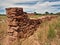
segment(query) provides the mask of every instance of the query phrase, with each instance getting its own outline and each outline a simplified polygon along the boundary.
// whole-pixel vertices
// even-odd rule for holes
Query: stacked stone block
[[[7,30],[8,40],[12,42],[16,41],[14,40],[19,40],[19,38],[22,39],[20,38],[24,38],[28,37],[34,33],[34,30],[35,32],[37,28],[41,22],[41,20],[37,19],[32,19],[28,18],[28,15],[23,12],[23,8],[6,8],[7,18],[8,29]],[[11,45],[13,45],[12,43]],[[9,44],[8,43],[8,45],[9,45]]]
[[[8,42],[9,43],[5,45],[14,45],[16,43],[13,43],[14,41],[18,42],[18,40],[22,38],[26,38],[30,36],[34,33],[34,30],[35,32],[41,23],[46,21],[47,20],[51,20],[51,17],[53,16],[44,16],[40,18],[36,19],[30,19],[27,14],[23,11],[23,8],[19,8],[15,7],[17,8],[6,8],[7,20],[8,29],[7,30],[7,35],[8,39],[7,37]],[[18,44],[17,43],[17,45],[18,45]]]

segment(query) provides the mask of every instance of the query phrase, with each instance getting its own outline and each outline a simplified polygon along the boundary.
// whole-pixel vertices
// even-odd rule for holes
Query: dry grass
[[[60,45],[59,40],[60,42],[60,37],[59,39],[60,35],[60,17],[53,19],[50,21],[49,21],[42,23],[40,27],[38,32],[36,33],[38,33],[38,37],[41,44],[42,43],[44,45]]]
[[[52,21],[47,21],[41,24],[40,25],[36,32],[31,36],[30,37],[25,39],[24,41],[24,39],[20,40],[20,44],[23,45],[60,45],[60,15],[59,17],[51,20]],[[0,20],[2,19],[5,21],[3,22],[4,21],[0,21],[0,40],[0,45],[3,45],[1,43],[4,41],[2,41],[4,37],[4,36],[6,33],[7,28],[6,21],[5,23],[6,17],[4,16],[0,16]],[[32,16],[32,18],[38,18],[40,16]],[[1,24],[1,22],[2,22],[2,23]]]
[[[3,40],[5,37],[7,28],[6,21],[6,16],[0,16],[0,45],[2,45]]]
[[[51,20],[52,21],[47,21],[41,24],[40,25],[40,26],[34,34],[34,35],[31,36],[24,41],[23,40],[21,45],[60,45],[60,37],[59,39],[60,35],[60,15],[59,17]]]

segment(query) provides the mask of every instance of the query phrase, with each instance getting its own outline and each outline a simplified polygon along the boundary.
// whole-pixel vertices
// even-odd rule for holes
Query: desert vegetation
[[[47,21],[41,24],[40,25],[40,26],[34,34],[35,35],[33,35],[24,41],[22,41],[22,45],[25,45],[23,44],[28,45],[60,45],[59,40],[60,42],[60,37],[59,39],[60,35],[59,37],[60,30],[59,32],[60,25],[59,27],[60,23],[60,20],[59,22],[60,17],[56,18],[51,20],[52,21]],[[58,27],[58,28],[57,29],[57,27]],[[33,43],[32,44],[32,42],[33,42]]]
[[[60,45],[59,41],[60,42],[60,16],[58,16],[57,18],[53,18],[52,20],[49,21],[46,21],[42,23],[40,25],[36,32],[34,32],[34,34],[28,38],[25,39],[21,39],[19,43],[20,43],[20,45]],[[5,37],[6,36],[7,24],[6,24],[6,19],[7,17],[4,15],[4,16],[1,15],[0,17],[0,45],[3,45],[3,40]],[[42,16],[44,16],[44,15],[33,15],[33,16],[29,16],[30,18],[38,18]],[[45,15],[46,16],[46,15]]]

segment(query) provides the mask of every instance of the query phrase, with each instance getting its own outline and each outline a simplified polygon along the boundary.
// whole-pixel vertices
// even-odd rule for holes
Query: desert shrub
[[[59,37],[60,39],[60,23],[59,21],[56,25],[57,34]]]
[[[49,28],[47,37],[48,39],[52,39],[56,37],[56,33],[54,28],[50,25],[49,24]]]

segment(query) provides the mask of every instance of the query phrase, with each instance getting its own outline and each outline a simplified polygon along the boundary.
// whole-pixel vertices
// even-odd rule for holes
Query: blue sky
[[[51,12],[55,13],[60,12],[60,0],[0,0],[0,13],[2,14],[6,13],[5,8],[12,7],[22,7],[23,8],[25,12],[34,12],[43,13],[47,11],[51,13]]]

